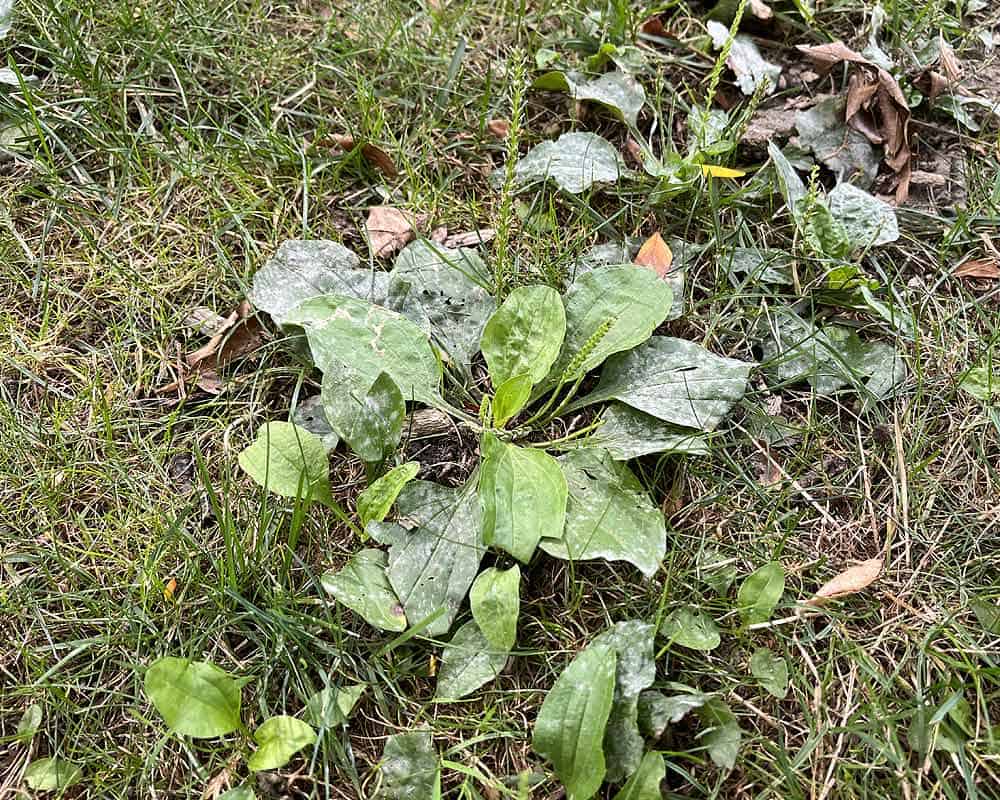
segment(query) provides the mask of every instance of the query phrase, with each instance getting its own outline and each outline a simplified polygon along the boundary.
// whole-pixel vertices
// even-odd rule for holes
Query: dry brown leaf
[[[861,591],[873,583],[881,574],[883,563],[882,558],[873,558],[845,570],[821,586],[812,599],[807,601],[807,605],[819,606],[830,600],[853,594]]]
[[[426,221],[426,215],[414,215],[389,206],[372,206],[366,221],[366,230],[373,255],[380,258],[392,255],[415,238],[417,228]]]
[[[389,155],[382,149],[370,143],[363,143],[361,147],[361,152],[364,158],[387,176],[393,178],[399,175],[398,170]],[[337,147],[346,152],[353,150],[356,146],[356,142],[353,136],[342,134],[334,134],[330,138]]]
[[[489,132],[495,137],[499,139],[506,138],[509,132],[510,125],[509,121],[502,119],[492,119],[487,122],[486,127]]]
[[[875,129],[883,144],[886,164],[896,173],[896,201],[898,205],[906,200],[909,190],[912,155],[909,144],[909,128],[910,112],[908,103],[895,78],[885,70],[838,40],[830,44],[814,46],[799,45],[798,49],[809,57],[817,68],[827,70],[843,62],[856,64],[863,74],[859,79],[852,76],[852,83],[848,93],[848,107],[845,112],[845,122],[871,138],[871,132]],[[863,119],[862,112],[869,112],[877,117],[877,125]]]
[[[640,31],[645,35],[666,38],[668,34],[663,24],[661,17],[657,15],[645,20],[640,26]]]
[[[958,82],[962,76],[962,68],[959,60],[955,54],[953,48],[945,41],[943,37],[939,37],[939,62],[945,75],[953,83]]]
[[[989,279],[995,280],[1000,278],[1000,266],[995,258],[989,257],[967,261],[955,269],[953,273],[953,277],[966,278]]]
[[[662,278],[667,274],[672,263],[673,255],[668,245],[662,238],[659,232],[656,232],[643,244],[634,260],[634,264],[652,269]]]
[[[914,79],[914,84],[930,101],[933,104],[940,95],[949,91],[951,85],[949,80],[946,76],[935,70],[927,69]]]
[[[258,320],[253,314],[249,302],[243,301],[238,308],[231,313],[218,328],[206,344],[186,356],[187,367],[196,369],[210,366],[214,369],[222,368],[232,361],[257,349],[263,340],[264,332]]]
[[[492,228],[483,228],[475,230],[451,235],[444,240],[444,245],[450,248],[467,247],[471,247],[486,243],[492,240],[496,235],[496,230]]]
[[[638,142],[633,137],[628,137],[625,143],[625,153],[636,166],[642,166],[643,162],[643,154],[642,149]]]

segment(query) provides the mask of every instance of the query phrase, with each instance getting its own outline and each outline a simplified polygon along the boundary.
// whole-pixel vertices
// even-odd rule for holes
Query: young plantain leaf
[[[663,756],[656,752],[647,752],[643,757],[637,769],[622,788],[615,796],[614,800],[662,800],[661,783],[664,779],[666,770]]]
[[[341,689],[327,688],[315,693],[306,701],[306,714],[312,724],[318,727],[333,728],[339,725],[345,724],[351,715],[355,706],[368,687],[367,683],[349,685]]]
[[[575,72],[552,71],[541,76],[533,82],[532,88],[547,91],[567,91],[575,100],[595,102],[609,109],[619,118],[634,126],[637,122],[637,116],[645,102],[645,93],[640,83],[625,72],[612,71],[590,80],[583,74]]]
[[[755,624],[767,622],[781,598],[784,588],[784,571],[780,562],[771,562],[761,567],[745,579],[738,592],[737,599],[738,611],[746,624]]]
[[[266,489],[282,496],[291,497],[309,497],[327,505],[333,502],[330,492],[328,459],[325,447],[319,437],[291,423],[285,422],[269,422],[259,428],[255,441],[238,455],[238,464],[251,478]]]
[[[439,764],[430,733],[421,730],[391,735],[386,741],[380,765],[382,776],[381,788],[376,797],[380,800],[428,800],[434,797],[439,773]]]
[[[24,774],[24,780],[28,787],[36,791],[47,792],[62,791],[80,782],[84,776],[80,767],[73,763],[64,759],[53,757],[34,760],[26,768]]]
[[[240,726],[241,684],[212,663],[165,656],[154,662],[147,670],[144,681],[145,692],[172,732],[194,738],[215,738],[232,732]]]
[[[425,333],[409,319],[391,310],[353,298],[339,295],[325,295],[307,300],[288,312],[286,321],[305,330],[315,364],[322,372],[339,374],[347,371],[356,377],[356,386],[370,387],[382,371],[388,373],[406,401],[415,400],[433,405],[439,401],[440,364]]]
[[[525,286],[513,290],[501,306],[490,318],[483,331],[481,348],[489,369],[492,382],[497,389],[516,376],[528,373],[532,384],[540,382],[547,374],[559,354],[566,331],[566,316],[562,300],[554,290],[546,286]]]
[[[362,460],[368,463],[379,463],[392,454],[401,439],[405,408],[405,402],[400,390],[388,373],[382,371],[368,387],[347,371],[330,372],[324,375],[321,392],[324,413],[332,428]]]
[[[252,771],[260,771],[277,769],[284,766],[297,751],[316,742],[316,733],[308,724],[294,717],[282,715],[268,718],[254,731],[253,738],[261,747],[251,755],[247,762],[248,768]]]
[[[580,653],[566,668],[546,696],[534,727],[532,745],[535,751],[552,762],[556,773],[566,789],[567,800],[588,800],[594,796],[603,780],[606,770],[602,741],[613,702],[616,665],[615,651],[612,647],[591,645]]]
[[[660,629],[660,633],[668,638],[670,644],[675,644],[695,650],[710,651],[719,646],[721,639],[718,628],[713,618],[703,611],[689,608],[680,608],[671,613],[663,622]]]
[[[777,656],[766,647],[756,648],[750,659],[750,670],[752,674],[766,691],[778,699],[784,699],[788,690],[788,671],[787,664],[784,658]]]
[[[376,480],[357,496],[357,511],[363,529],[371,521],[382,522],[405,485],[415,478],[420,468],[420,463],[413,461],[397,466]]]
[[[544,538],[540,543],[541,549],[558,558],[573,560],[607,559],[629,561],[649,577],[658,570],[666,549],[666,530],[662,513],[650,500],[640,483],[626,466],[613,460],[607,451],[596,448],[582,448],[565,454],[558,460],[567,481],[569,491],[566,512],[566,525],[561,538]]]
[[[325,572],[321,579],[322,587],[341,603],[357,613],[374,627],[384,630],[400,632],[406,629],[407,618],[386,574],[387,557],[383,551],[371,548],[358,551],[339,572]]]
[[[470,603],[473,616],[485,638],[493,648],[508,651],[512,648],[515,642],[520,603],[520,568],[515,565],[509,569],[503,570],[492,567],[485,570],[477,576],[470,590]]]
[[[459,700],[495,678],[505,666],[509,653],[509,648],[499,648],[489,642],[475,620],[470,620],[460,627],[443,650],[435,695],[436,699],[444,701]]]
[[[727,704],[718,698],[712,697],[699,708],[699,714],[703,724],[709,726],[708,729],[699,734],[699,743],[706,748],[711,759],[715,765],[722,769],[731,770],[735,765],[742,737],[742,733],[736,717]]]
[[[705,431],[713,431],[728,411],[745,393],[752,364],[716,355],[695,343],[676,338],[656,336],[639,346],[608,361],[597,387],[592,393],[573,404],[571,410],[595,403],[615,399],[668,423]]]
[[[427,635],[439,635],[447,632],[477,573],[484,550],[482,535],[482,516],[475,489],[469,486],[452,489],[422,480],[408,483],[397,500],[397,509],[400,517],[417,527],[391,545],[388,560],[388,577],[412,625],[441,610],[442,614],[425,628]]]
[[[493,423],[496,428],[503,428],[509,420],[521,411],[530,399],[533,383],[530,375],[525,373],[510,378],[502,383],[496,390],[492,406]]]
[[[567,499],[567,483],[559,464],[555,459],[538,449],[524,448],[502,442],[490,432],[484,432],[482,442],[483,458],[480,471],[479,495],[483,511],[483,538],[486,545],[499,547],[524,563],[530,560],[542,536],[561,531],[565,523]]]

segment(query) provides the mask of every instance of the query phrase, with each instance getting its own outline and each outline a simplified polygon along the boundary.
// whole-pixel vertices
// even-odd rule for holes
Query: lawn
[[[0,797],[513,799],[798,798],[1000,799],[1000,10],[981,0],[679,3],[445,0],[172,2],[0,1],[0,374]]]

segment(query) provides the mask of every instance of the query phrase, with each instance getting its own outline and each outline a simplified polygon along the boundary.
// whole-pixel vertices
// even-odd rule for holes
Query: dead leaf
[[[628,137],[625,144],[625,153],[636,166],[642,166],[644,162],[642,148],[634,138]]]
[[[652,269],[661,277],[665,277],[668,272],[673,260],[673,254],[667,243],[663,240],[659,232],[655,232],[642,246],[634,260],[634,264]]]
[[[953,277],[964,278],[991,279],[991,280],[1000,279],[1000,266],[995,258],[990,257],[967,261],[955,269],[953,273]]]
[[[447,237],[444,241],[445,246],[451,248],[470,247],[486,243],[492,240],[496,235],[496,230],[492,228],[483,228],[475,230],[452,235]]]
[[[950,88],[950,82],[947,77],[935,70],[931,69],[926,69],[914,79],[914,84],[930,101],[932,105],[941,94],[948,92]]]
[[[197,369],[209,366],[210,359],[213,370],[222,368],[232,361],[257,349],[263,340],[264,330],[253,313],[249,302],[243,301],[220,325],[207,343],[185,357],[189,368]]]
[[[187,314],[181,323],[186,327],[192,328],[196,332],[205,335],[210,335],[226,323],[226,318],[220,315],[210,308],[206,307],[197,307]]]
[[[652,36],[664,38],[668,35],[660,16],[656,15],[645,20],[640,26],[640,32],[648,36]]]
[[[506,138],[509,132],[510,125],[509,121],[502,119],[492,119],[487,122],[486,128],[495,138],[502,139]]]
[[[794,112],[786,108],[772,108],[770,109],[759,109],[750,120],[743,134],[741,141],[751,146],[759,147],[764,146],[775,138],[786,138],[793,133],[795,125],[795,117]]]
[[[962,68],[960,62],[954,52],[953,48],[945,41],[943,37],[939,37],[939,62],[943,71],[951,83],[956,83],[962,78]]]
[[[437,244],[444,244],[448,237],[448,230],[447,226],[440,226],[433,229],[430,236],[430,239]]]
[[[391,256],[416,237],[416,228],[426,221],[426,215],[414,215],[389,206],[372,206],[366,221],[366,230],[373,255],[378,258]]]
[[[843,571],[821,586],[814,596],[805,604],[815,606],[821,606],[829,600],[839,598],[859,592],[873,583],[879,576],[882,570],[883,562],[882,558],[873,558]]]
[[[399,173],[393,161],[384,150],[370,143],[363,143],[361,147],[361,152],[364,158],[387,176],[391,178],[398,177]],[[346,152],[353,150],[356,146],[356,142],[353,136],[342,134],[334,134],[330,138],[337,147]]]
[[[761,20],[770,20],[773,16],[773,11],[764,0],[750,0],[749,5],[750,10],[753,16]]]
[[[897,174],[895,203],[902,204],[908,196],[911,171],[911,152],[909,144],[910,107],[895,78],[885,70],[838,40],[829,44],[814,46],[799,45],[798,49],[809,57],[817,68],[828,70],[843,62],[856,64],[861,72],[861,77],[852,76],[844,121],[871,139],[875,130],[884,147],[886,164]],[[875,124],[863,118],[865,111],[878,118]]]

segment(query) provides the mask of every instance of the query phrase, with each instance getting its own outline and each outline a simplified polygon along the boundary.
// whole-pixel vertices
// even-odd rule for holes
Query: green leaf
[[[361,683],[347,686],[341,689],[334,689],[329,687],[313,694],[306,702],[306,715],[314,726],[326,728],[332,728],[345,724],[351,715],[356,704],[368,687],[368,684]]]
[[[668,639],[670,644],[675,644],[688,648],[701,651],[710,651],[719,646],[721,639],[719,630],[713,618],[701,610],[689,608],[681,608],[674,611],[662,622],[660,633]]]
[[[777,87],[782,68],[765,60],[751,37],[745,34],[737,34],[732,40],[725,64],[735,73],[737,83],[744,95],[750,96],[760,89],[766,94],[772,94]],[[707,29],[716,50],[722,49],[730,38],[729,28],[716,20],[708,20]]]
[[[487,639],[475,620],[470,620],[460,627],[443,650],[435,695],[436,699],[444,701],[459,700],[495,678],[505,666],[509,653],[509,648],[498,648]]]
[[[964,375],[959,384],[960,389],[981,402],[990,403],[994,397],[1000,396],[1000,374],[990,372],[985,366],[972,368]]]
[[[727,267],[730,274],[745,274],[750,285],[765,283],[781,285],[793,285],[791,270],[792,258],[788,253],[775,249],[761,249],[750,247],[738,247],[732,249]]]
[[[380,764],[382,783],[377,797],[386,800],[427,800],[434,796],[439,770],[438,758],[433,746],[431,734],[422,730],[392,735],[387,739]]]
[[[308,496],[324,504],[332,503],[329,480],[329,466],[326,450],[320,438],[290,422],[271,422],[263,425],[258,431],[255,441],[238,455],[238,464],[251,478],[264,488],[281,496],[292,497]]]
[[[343,295],[382,304],[387,294],[389,275],[384,272],[361,267],[359,258],[350,250],[337,242],[321,240],[291,240],[283,242],[273,257],[254,275],[251,299],[255,307],[268,313],[277,324],[284,324],[287,315],[302,302],[311,298],[329,294]]]
[[[979,624],[988,632],[996,635],[1000,635],[1000,607],[995,602],[985,598],[977,598],[970,601],[970,606]]]
[[[613,71],[588,80],[586,76],[578,72],[553,71],[542,75],[533,82],[532,88],[550,91],[566,91],[577,101],[593,101],[609,109],[619,118],[634,126],[637,124],[638,114],[645,102],[645,93],[640,83],[625,72]]]
[[[402,540],[392,544],[389,554],[388,577],[412,625],[439,611],[444,612],[426,627],[425,631],[430,637],[447,632],[477,573],[484,550],[481,512],[476,492],[469,485],[455,490],[422,480],[407,484],[397,501],[398,515],[416,527]]]
[[[633,265],[598,267],[582,275],[569,287],[564,298],[567,324],[565,340],[561,353],[546,383],[553,383],[569,367],[573,367],[568,378],[572,380],[598,366],[610,355],[633,348],[650,337],[654,329],[664,321],[672,307],[672,290],[653,270]],[[596,338],[605,327],[607,331],[595,342]]]
[[[314,744],[316,740],[316,733],[308,724],[292,716],[280,715],[267,719],[254,731],[253,738],[260,747],[247,761],[248,768],[252,771],[260,771],[277,769],[286,765],[293,755],[305,747]]]
[[[69,761],[59,758],[42,758],[31,762],[24,771],[24,780],[28,787],[37,791],[60,791],[79,783],[83,777],[83,773],[80,767]]]
[[[877,175],[880,159],[869,141],[863,134],[847,125],[845,121],[846,99],[842,97],[828,97],[808,109],[798,111],[795,115],[795,126],[799,135],[798,140],[801,147],[812,151],[818,160],[830,169],[838,178],[838,186],[849,186],[849,180],[865,189],[869,188]]]
[[[603,371],[599,384],[591,394],[573,404],[571,409],[615,399],[668,423],[705,431],[713,431],[733,406],[745,393],[752,364],[716,355],[695,343],[670,337],[655,336],[640,346],[609,360]]]
[[[486,545],[501,548],[525,564],[530,560],[542,536],[562,531],[566,519],[567,483],[558,462],[542,450],[520,447],[502,442],[490,432],[484,432],[482,439],[483,458],[480,470],[479,495],[483,512],[483,540]]]
[[[503,428],[509,420],[521,411],[530,399],[533,383],[530,375],[525,373],[511,378],[502,383],[497,389],[493,401],[492,407],[493,423],[496,428]]]
[[[422,238],[410,244],[397,257],[389,282],[388,305],[410,319],[429,335],[459,364],[468,365],[478,349],[480,337],[488,319],[496,307],[495,300],[483,286],[491,279],[489,270],[475,250],[464,248],[452,249]]]
[[[630,620],[618,623],[595,638],[591,645],[612,647],[616,654],[616,670],[614,698],[604,737],[604,749],[607,769],[606,780],[612,783],[620,782],[638,770],[644,751],[644,743],[639,730],[637,702],[641,692],[651,686],[655,679],[654,642],[654,625],[638,620]]]
[[[579,194],[587,190],[595,183],[616,183],[624,170],[621,157],[615,147],[598,135],[586,131],[562,134],[556,141],[544,141],[530,150],[515,166],[515,181],[521,187],[550,178],[564,191],[573,194]],[[494,183],[502,183],[506,172],[502,167],[493,173]]]
[[[756,648],[750,659],[750,670],[752,674],[766,691],[778,699],[784,699],[787,694],[788,686],[788,669],[785,659],[774,654],[766,647]]]
[[[218,796],[218,800],[256,800],[256,795],[251,788],[244,786],[238,786],[230,789]]]
[[[334,450],[339,442],[339,437],[333,430],[326,418],[322,405],[322,399],[320,395],[314,395],[299,403],[292,413],[290,421],[300,427],[319,437],[325,449],[328,454]]]
[[[679,722],[692,710],[700,708],[710,699],[709,695],[697,692],[692,692],[668,697],[657,691],[643,691],[639,698],[638,705],[638,717],[640,729],[643,734],[654,740],[660,739],[670,724]]]
[[[401,438],[405,411],[404,398],[399,388],[388,373],[382,372],[366,388],[363,377],[359,379],[347,371],[331,372],[324,374],[321,393],[325,415],[331,426],[362,460],[369,463],[380,463],[393,453]]]
[[[660,800],[663,796],[661,790],[661,784],[665,776],[666,769],[664,759],[660,753],[652,752],[647,752],[643,757],[639,766],[619,792],[615,796],[614,800]]]
[[[665,422],[621,403],[613,402],[608,404],[601,417],[603,424],[588,441],[589,445],[607,449],[615,460],[624,461],[655,453],[677,453],[693,455],[705,455],[709,452],[708,439],[702,432]]]
[[[356,376],[356,385],[370,387],[382,371],[388,373],[407,401],[414,400],[432,405],[439,401],[440,364],[425,333],[410,320],[394,311],[353,298],[339,295],[325,295],[307,300],[290,311],[285,321],[305,330],[314,361],[321,371],[339,374],[349,372]]]
[[[398,466],[376,480],[357,496],[357,511],[363,528],[371,521],[383,521],[405,485],[415,478],[420,468],[419,462],[411,461]]]
[[[699,742],[706,748],[711,759],[717,767],[729,770],[734,768],[739,750],[742,734],[736,717],[727,704],[717,698],[710,698],[698,711],[704,725],[710,726],[707,730],[699,734]]]
[[[528,373],[532,385],[541,381],[548,373],[559,354],[566,331],[566,316],[562,300],[554,290],[546,286],[525,286],[514,289],[500,307],[490,318],[483,331],[481,349],[486,360],[494,387],[498,387],[518,376]]]
[[[407,618],[386,574],[387,557],[383,551],[371,548],[358,551],[339,572],[325,572],[321,579],[322,587],[341,603],[354,611],[374,627],[389,631],[403,631],[407,626]]]
[[[622,560],[633,564],[647,576],[654,574],[659,567],[666,550],[666,531],[662,512],[651,501],[640,483],[625,465],[614,461],[607,451],[595,448],[583,448],[569,452],[558,459],[568,484],[568,497],[565,528],[561,539],[545,538],[540,542],[541,549],[555,557],[573,560],[587,560],[601,558],[613,561]]]
[[[794,168],[774,142],[768,142],[768,152],[778,180],[779,189],[791,214],[795,216],[797,212],[799,201],[805,197],[807,193],[805,185]]]
[[[470,592],[470,603],[473,616],[485,638],[493,648],[509,651],[515,643],[520,604],[520,580],[521,574],[517,564],[506,570],[491,567],[479,574],[472,585]]]
[[[15,736],[17,740],[25,743],[30,742],[41,725],[43,716],[42,707],[37,704],[31,704],[22,714],[16,727]]]
[[[592,645],[581,652],[562,673],[546,696],[534,726],[532,747],[540,755],[550,760],[567,793],[567,800],[590,800],[598,790],[606,772],[602,743],[606,724],[610,715],[614,694],[616,664],[615,651],[609,647]]]
[[[213,663],[166,656],[154,662],[147,670],[144,681],[145,692],[172,732],[194,738],[215,738],[232,732],[240,727],[241,684]]]
[[[796,220],[804,243],[814,255],[821,258],[840,259],[845,258],[850,254],[851,246],[847,232],[825,204],[818,199],[808,196],[800,202],[795,214]]]
[[[784,588],[784,570],[780,562],[771,562],[761,567],[745,579],[738,592],[737,607],[740,614],[746,624],[756,624],[768,621],[782,596]]]

